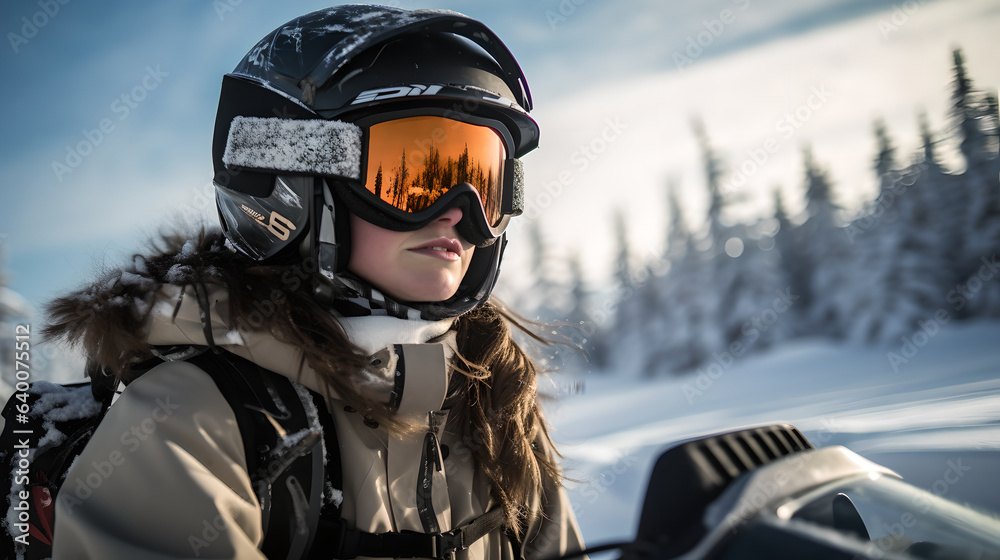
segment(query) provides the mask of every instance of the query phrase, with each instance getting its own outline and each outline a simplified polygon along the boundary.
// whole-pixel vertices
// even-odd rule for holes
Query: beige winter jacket
[[[242,441],[232,409],[207,373],[187,362],[168,362],[149,371],[126,388],[69,472],[56,504],[54,559],[163,559],[172,558],[263,559],[258,547],[263,536],[259,505],[248,474]],[[336,424],[343,470],[342,517],[367,532],[423,531],[415,503],[415,488],[420,465],[423,433],[407,437],[390,436],[384,429],[366,426],[360,416],[339,405],[329,407]],[[440,411],[447,389],[446,359],[450,354],[450,321],[428,322],[379,317],[347,319],[345,327],[354,342],[386,362],[386,375],[392,375],[393,343],[427,343],[415,348],[422,364],[406,367],[406,380],[400,412],[427,417],[427,412]],[[462,441],[445,431],[439,441],[450,450],[432,485],[433,508],[442,532],[457,528],[492,507],[488,479],[477,470],[472,459],[473,442]],[[565,491],[557,486],[546,489],[544,520],[532,527],[521,551],[498,529],[456,556],[468,559],[550,558],[582,548],[582,541]],[[210,292],[212,334],[218,345],[320,393],[320,384],[309,367],[299,371],[300,351],[259,332],[230,331],[224,289]],[[148,341],[153,345],[206,344],[196,299],[190,287],[173,317],[181,289],[167,285],[159,290],[148,327]]]

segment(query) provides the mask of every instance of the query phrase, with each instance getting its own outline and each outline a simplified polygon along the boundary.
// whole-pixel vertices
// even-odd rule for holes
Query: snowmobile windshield
[[[808,526],[836,530],[830,538],[853,541],[861,549],[874,556],[938,559],[951,558],[1000,558],[1000,518],[955,503],[894,478],[874,473],[854,480],[833,482],[778,507],[776,511],[778,520],[791,522],[802,521]]]

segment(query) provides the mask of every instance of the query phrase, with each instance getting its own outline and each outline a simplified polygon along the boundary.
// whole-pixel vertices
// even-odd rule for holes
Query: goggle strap
[[[504,178],[505,183],[513,185],[513,191],[509,201],[509,209],[507,200],[503,200],[503,213],[515,216],[522,214],[524,209],[524,172],[523,165],[520,159],[508,159],[504,169],[504,174],[511,176]]]
[[[329,188],[323,188],[324,202],[322,210],[320,227],[319,232],[319,242],[333,244],[337,244],[335,224],[335,219],[333,210],[335,206],[329,192]]]
[[[222,163],[231,169],[251,169],[276,173],[302,173],[329,176],[338,176],[354,179],[360,178],[362,146],[362,130],[357,126],[347,122],[316,119],[291,119],[248,117],[235,117],[231,124]]]

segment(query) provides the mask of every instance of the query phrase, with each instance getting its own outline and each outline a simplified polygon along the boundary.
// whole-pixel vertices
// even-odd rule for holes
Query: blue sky
[[[75,0],[7,0],[0,8],[6,42],[0,49],[0,66],[4,74],[2,115],[4,126],[0,191],[6,218],[0,226],[0,255],[10,286],[36,305],[92,277],[101,266],[110,266],[141,247],[165,222],[197,216],[212,218],[210,141],[221,78],[260,37],[292,17],[329,5],[311,0],[284,3],[253,0],[88,3]],[[786,2],[757,0],[678,1],[522,0],[501,3],[450,1],[431,4],[401,0],[398,6],[450,8],[477,17],[495,29],[519,59],[531,84],[542,129],[542,149],[527,162],[539,185],[559,173],[569,152],[623,110],[628,92],[643,91],[638,98],[665,122],[702,114],[719,145],[736,156],[753,143],[752,124],[725,117],[733,104],[718,96],[728,88],[712,87],[712,95],[658,96],[665,91],[687,91],[752,65],[754,75],[731,87],[743,92],[741,115],[764,111],[768,101],[794,107],[796,95],[809,89],[790,85],[797,75],[845,76],[844,66],[892,52],[934,52],[926,78],[902,105],[887,90],[883,104],[909,146],[916,105],[926,102],[932,121],[943,118],[938,106],[946,92],[949,45],[959,43],[968,51],[973,76],[996,88],[998,41],[993,40],[1000,7],[982,0],[907,1],[855,0]],[[635,185],[650,189],[678,171],[694,193],[697,179],[690,132],[682,124],[654,136],[667,144],[649,148],[684,160],[652,167]],[[576,235],[568,212],[595,214],[581,205],[596,203],[605,191],[598,165],[577,180],[579,196],[562,198],[546,224],[556,247],[568,246]],[[830,125],[795,140],[830,141],[828,152],[832,161],[858,140]],[[771,63],[798,45],[816,49],[813,68],[790,70]],[[691,66],[678,70],[677,58],[699,37],[705,40]],[[866,124],[879,109],[859,108],[863,139],[871,135]],[[629,151],[609,152],[605,165],[627,165]],[[850,38],[862,32],[879,52],[867,53]],[[598,241],[589,271],[601,275],[602,242]],[[776,179],[799,172],[790,164],[773,164]],[[867,86],[840,81],[838,93]],[[897,32],[879,28],[879,22],[896,22]],[[863,162],[871,155],[858,148],[852,157]],[[718,26],[724,10],[730,10],[732,22]],[[654,234],[636,230],[638,242]],[[941,14],[954,14],[954,21],[941,22]],[[629,130],[638,130],[638,117],[632,117]]]

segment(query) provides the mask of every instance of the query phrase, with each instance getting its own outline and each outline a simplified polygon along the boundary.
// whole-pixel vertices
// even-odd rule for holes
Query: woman
[[[528,115],[531,94],[516,62],[497,36],[479,22],[452,12],[351,5],[311,13],[280,27],[259,42],[224,80],[213,147],[221,231],[167,239],[158,251],[51,305],[49,334],[82,345],[94,366],[128,384],[69,473],[57,500],[53,558],[261,558],[279,549],[282,557],[376,556],[485,558],[552,557],[583,547],[536,397],[536,367],[512,339],[505,315],[489,301],[505,245],[504,230],[524,202],[519,158],[537,146],[538,127]],[[293,380],[297,408],[266,410],[242,405],[220,381],[216,355]],[[275,427],[277,443],[258,450],[270,459],[251,467],[254,446],[247,445],[246,407]],[[302,449],[321,449],[325,464],[297,478],[286,475]],[[276,505],[287,499],[298,520],[275,546]],[[289,416],[301,416],[302,431],[291,432],[280,425]],[[136,364],[152,359],[165,362],[138,376]],[[319,473],[326,479],[302,488],[300,480]]]

